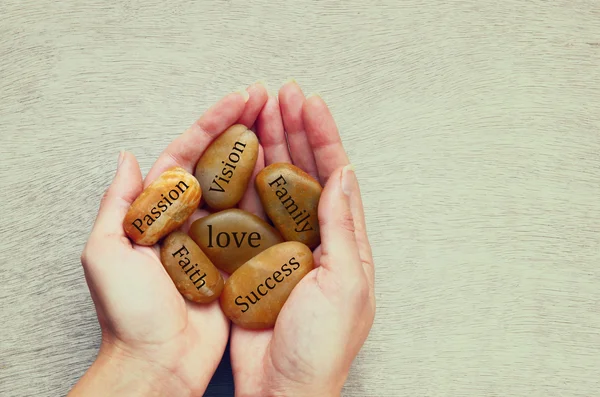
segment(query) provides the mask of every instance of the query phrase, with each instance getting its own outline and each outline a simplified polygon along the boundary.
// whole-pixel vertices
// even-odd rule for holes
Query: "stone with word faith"
[[[197,220],[193,222],[188,232],[191,237],[218,268],[230,274],[250,259],[271,246],[284,241],[278,231],[256,215],[239,209],[228,209]]]
[[[224,282],[221,274],[209,259],[188,235],[180,231],[174,231],[165,238],[161,245],[160,255],[162,264],[171,278],[177,289],[186,299],[198,303],[209,303],[217,299],[220,295],[224,286]]]

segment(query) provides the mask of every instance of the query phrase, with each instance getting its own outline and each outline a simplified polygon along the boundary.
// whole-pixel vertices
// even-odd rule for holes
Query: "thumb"
[[[134,155],[125,151],[121,151],[119,155],[117,170],[113,181],[107,190],[102,199],[97,217],[93,229],[92,234],[99,234],[105,236],[115,236],[120,237],[124,236],[122,224],[124,218],[129,208],[133,202],[142,191],[143,181],[139,165]]]
[[[327,182],[321,195],[318,211],[321,239],[321,256],[320,265],[330,271],[336,274],[336,277],[344,278],[349,277],[354,278],[363,274],[355,233],[355,226],[350,204],[350,191],[349,187],[354,177],[354,171],[350,164],[333,172]]]

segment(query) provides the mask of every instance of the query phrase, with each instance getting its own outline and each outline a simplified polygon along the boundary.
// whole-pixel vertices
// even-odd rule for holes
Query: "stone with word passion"
[[[198,206],[202,193],[199,183],[190,173],[179,167],[174,167],[164,172],[143,191],[131,205],[123,221],[123,227],[128,237],[136,244],[148,246],[153,245],[163,237],[183,224]]]
[[[202,188],[204,199],[208,206],[216,210],[221,210],[234,207],[240,200],[244,194],[256,163],[258,152],[258,141],[256,135],[244,125],[239,124],[231,127],[219,136],[206,150],[197,164],[195,174]]]
[[[247,262],[228,278],[220,298],[221,307],[226,316],[235,324],[244,328],[259,329],[273,327],[282,308],[293,289],[304,276],[313,269],[313,258],[311,250],[304,244],[297,242],[285,242],[273,246],[262,252]]]
[[[166,237],[162,243],[160,254],[162,263],[178,290],[184,297],[191,301],[199,303],[209,303],[217,299],[220,295],[224,286],[224,282],[221,274],[210,260],[187,234],[179,231],[174,231]]]
[[[265,211],[275,226],[286,240],[302,242],[312,249],[316,248],[320,243],[320,238],[318,218],[318,205],[322,189],[319,183],[308,174],[294,165],[286,163],[274,163],[265,168],[256,176],[255,185]]]
[[[284,242],[278,231],[260,218],[253,214],[239,209],[228,209],[194,221],[189,230],[188,234],[219,269],[231,274],[247,261],[273,245]]]

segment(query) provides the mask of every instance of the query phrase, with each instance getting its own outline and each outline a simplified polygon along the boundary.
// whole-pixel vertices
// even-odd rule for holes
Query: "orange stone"
[[[190,173],[179,167],[174,167],[164,172],[143,191],[131,205],[123,221],[123,227],[126,234],[134,243],[147,246],[153,245],[165,236],[182,225],[198,206],[202,193],[199,183]]]
[[[195,175],[199,182],[203,192],[205,201],[208,206],[216,210],[221,210],[234,207],[243,197],[252,174],[258,155],[258,140],[255,134],[243,125],[239,124],[231,127],[219,136],[206,150],[196,166]]]
[[[311,250],[304,244],[296,242],[285,242],[273,246],[262,252],[247,262],[228,278],[220,298],[221,307],[226,316],[235,324],[242,327],[252,329],[260,329],[273,327],[282,308],[293,289],[303,277],[313,269],[313,258]]]
[[[278,231],[260,218],[248,212],[238,209],[228,209],[197,220],[193,222],[188,232],[190,236],[217,267],[230,274],[250,259],[273,245],[284,242]]]
[[[161,246],[161,261],[167,272],[178,290],[186,299],[198,303],[209,303],[217,299],[221,294],[224,284],[223,277],[210,260],[187,234],[179,231],[174,231],[165,238]]]
[[[318,205],[322,189],[319,183],[307,173],[292,164],[284,163],[274,163],[263,169],[257,176],[255,180],[255,186],[265,211],[275,226],[286,240],[302,242],[312,249],[316,248],[320,243],[320,238],[318,218]]]

